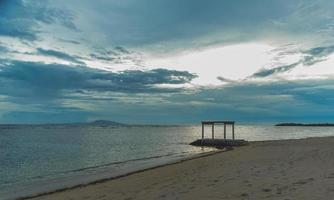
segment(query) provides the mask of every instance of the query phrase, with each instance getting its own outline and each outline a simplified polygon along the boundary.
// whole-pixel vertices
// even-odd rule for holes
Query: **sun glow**
[[[170,69],[190,71],[200,76],[192,83],[202,85],[214,85],[223,83],[216,77],[222,77],[227,79],[236,80],[244,79],[252,74],[256,71],[270,64],[275,56],[276,55],[270,52],[276,47],[264,44],[249,43],[247,44],[242,44],[227,46],[215,47],[197,51],[185,52],[180,55],[176,55],[162,58],[146,57],[146,66],[163,67]]]

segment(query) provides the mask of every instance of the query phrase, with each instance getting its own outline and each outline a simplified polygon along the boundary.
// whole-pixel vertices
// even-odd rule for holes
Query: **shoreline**
[[[313,199],[322,195],[326,196],[334,194],[334,189],[328,188],[327,182],[334,183],[334,171],[332,175],[331,168],[334,163],[332,144],[334,144],[334,137],[310,137],[312,138],[280,140],[250,142],[249,146],[237,147],[231,151],[224,152],[218,151],[168,164],[134,172],[115,178],[97,181],[86,185],[82,185],[32,197],[19,199],[51,200],[56,199],[82,199],[84,196],[87,199],[126,199],[125,197],[136,199],[163,199],[166,197],[173,199],[181,197],[184,199],[200,198],[217,199],[218,196],[225,195],[226,199],[248,199],[253,196],[261,199],[265,196],[279,199],[283,196],[292,199]],[[318,169],[317,165],[319,158],[322,163],[322,170]],[[257,188],[255,192],[251,190],[253,185],[259,185],[262,189]],[[229,190],[222,192],[218,188],[230,188]],[[316,187],[321,193],[316,192],[310,193]],[[325,188],[327,193],[323,193],[323,190],[318,188]],[[173,183],[166,186],[166,182]],[[187,191],[182,190],[189,186]],[[322,177],[325,172],[326,176]]]
[[[171,159],[164,162],[152,163],[151,166],[138,169],[118,175],[113,175],[109,177],[99,179],[91,181],[87,181],[82,183],[75,184],[70,186],[52,190],[44,192],[38,192],[35,194],[24,195],[12,198],[5,199],[8,200],[20,200],[31,199],[47,195],[51,195],[60,192],[62,192],[74,189],[102,183],[118,179],[129,176],[135,174],[140,173],[151,170],[176,164],[203,157],[205,157],[224,152],[228,151],[230,150],[224,149],[215,149],[211,147],[204,147],[207,149],[213,149],[215,150],[198,153],[194,153],[194,154],[183,157]]]

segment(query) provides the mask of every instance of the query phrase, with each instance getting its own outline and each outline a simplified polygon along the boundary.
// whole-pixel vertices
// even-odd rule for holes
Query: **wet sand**
[[[120,178],[58,192],[33,198],[35,200],[103,200],[172,199],[243,199],[268,199],[293,200],[297,199],[310,200],[333,199],[334,193],[334,137],[326,138],[313,138],[296,140],[253,142],[246,146],[234,148],[233,150],[157,168],[133,174]]]

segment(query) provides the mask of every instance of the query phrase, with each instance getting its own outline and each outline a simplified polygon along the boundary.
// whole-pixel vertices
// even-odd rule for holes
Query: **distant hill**
[[[117,126],[126,126],[126,124],[112,121],[104,120],[98,120],[91,122],[88,124],[97,125],[102,125]]]
[[[323,126],[321,127],[326,126],[334,126],[334,124],[332,123],[305,123],[307,124],[303,123],[281,123],[274,125],[277,126],[312,126],[316,127]]]

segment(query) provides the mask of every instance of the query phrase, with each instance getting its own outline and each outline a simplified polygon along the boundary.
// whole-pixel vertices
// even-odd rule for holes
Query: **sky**
[[[334,122],[334,11],[334,0],[206,0],[97,0],[0,0],[0,123],[62,123],[85,122],[103,119],[127,123],[150,124],[195,124],[203,120],[234,120],[241,123],[316,122]]]

